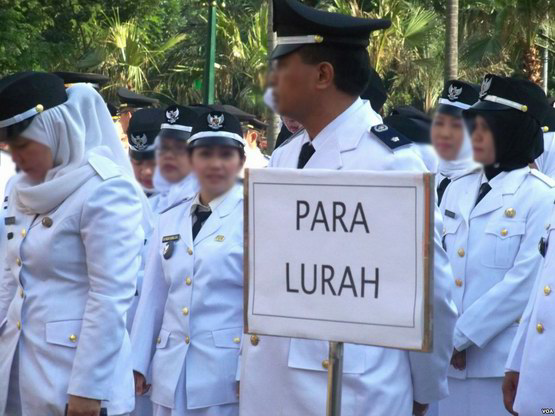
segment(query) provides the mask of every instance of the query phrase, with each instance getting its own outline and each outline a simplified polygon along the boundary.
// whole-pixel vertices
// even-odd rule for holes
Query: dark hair
[[[0,142],[9,142],[17,138],[31,123],[35,116],[33,116],[22,121],[18,123],[8,126],[4,128],[0,129]]]
[[[333,67],[335,72],[334,83],[339,90],[351,96],[360,96],[364,91],[368,84],[370,75],[369,71],[370,65],[369,55],[366,49],[362,48],[339,47],[319,44],[306,45],[299,49],[299,53],[303,62],[306,64],[316,65],[322,62],[329,62]]]

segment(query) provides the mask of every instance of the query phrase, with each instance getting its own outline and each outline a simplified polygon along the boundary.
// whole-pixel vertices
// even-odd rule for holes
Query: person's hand
[[[101,408],[101,402],[100,400],[85,398],[77,396],[69,395],[67,416],[99,416]]]
[[[465,369],[466,367],[466,350],[461,351],[457,351],[455,348],[451,359],[451,365],[456,369],[461,371]]]
[[[518,413],[514,412],[513,406],[517,391],[519,379],[519,373],[517,372],[510,371],[505,373],[505,374],[502,386],[503,398],[504,405],[507,411],[513,415],[518,416]]]
[[[422,404],[415,401],[413,401],[413,415],[416,416],[423,416],[427,413],[429,406],[428,404]]]
[[[134,370],[133,375],[134,373],[135,389],[135,393],[140,396],[145,394],[149,391],[151,386],[147,384],[146,379],[143,374],[140,373]]]

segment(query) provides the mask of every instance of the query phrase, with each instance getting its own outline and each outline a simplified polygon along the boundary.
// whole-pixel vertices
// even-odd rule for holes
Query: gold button
[[[44,217],[41,222],[44,227],[49,228],[53,225],[53,220],[49,217]]]
[[[234,337],[236,338],[233,338],[233,342],[237,344],[239,344],[241,342],[241,338],[238,337]]]
[[[18,330],[22,329],[21,328],[21,323],[19,320],[16,325]]]
[[[22,264],[22,262],[20,258],[18,257],[16,260],[16,264],[19,266],[23,265]]]
[[[157,344],[160,344],[161,342],[161,337],[158,337],[156,341]]]
[[[25,238],[27,234],[27,230],[26,229],[22,229],[21,234],[23,238]]]
[[[192,283],[192,279],[189,277],[187,277],[185,281],[186,285],[190,286]]]
[[[191,248],[189,248],[188,247],[187,252],[189,255],[193,255],[193,252]]]
[[[457,279],[456,278],[455,283],[457,287],[462,287],[463,285],[463,281],[461,279]]]
[[[73,343],[77,342],[77,338],[78,339],[76,335],[75,334],[72,334],[69,336],[69,340]]]
[[[24,298],[24,291],[22,287],[20,290],[20,297],[23,298]]]
[[[506,229],[502,229],[500,234],[502,235],[500,236],[507,236],[508,234],[508,230]]]
[[[544,332],[544,328],[543,324],[539,323],[536,326],[537,332],[541,334]]]
[[[259,344],[260,340],[258,336],[256,335],[252,335],[250,338],[251,343],[253,346],[257,346]]]
[[[464,257],[465,253],[465,250],[462,248],[460,248],[457,252],[460,257]]]
[[[323,362],[322,360],[322,366],[324,369],[328,369],[329,367],[329,362],[328,360],[324,360]]]
[[[507,217],[511,218],[515,217],[516,213],[515,209],[511,208],[507,208],[509,209],[506,209],[505,214]]]
[[[187,336],[185,338],[185,343],[188,344],[190,343],[190,338],[191,337]]]
[[[185,307],[182,310],[183,315],[187,316],[189,313],[189,308]]]
[[[551,292],[551,289],[549,285],[546,285],[544,288],[544,293],[547,297]]]

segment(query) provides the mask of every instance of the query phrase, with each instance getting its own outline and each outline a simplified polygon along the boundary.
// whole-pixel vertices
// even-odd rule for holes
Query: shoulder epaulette
[[[120,168],[116,164],[112,163],[106,163],[107,158],[100,156],[96,155],[89,158],[88,162],[103,180],[107,180],[122,175]]]
[[[412,144],[412,141],[400,133],[396,130],[384,124],[380,124],[370,128],[369,131],[372,133],[391,150],[395,150],[401,147],[406,146]]]
[[[159,215],[161,215],[184,203],[189,201],[193,199],[193,196],[188,196],[171,205],[165,209],[161,211]]]
[[[286,145],[291,142],[291,141],[305,132],[305,129],[302,129],[295,133],[279,145],[277,148],[280,148]]]
[[[542,181],[546,184],[551,188],[555,188],[555,180],[539,171],[535,169],[531,169],[530,173],[534,176]]]

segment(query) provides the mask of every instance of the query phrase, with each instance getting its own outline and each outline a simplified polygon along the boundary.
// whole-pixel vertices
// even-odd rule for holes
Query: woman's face
[[[135,177],[142,187],[146,189],[153,189],[153,176],[156,165],[156,159],[140,160],[136,160],[131,157],[131,161]]]
[[[8,143],[10,152],[13,160],[17,167],[23,171],[32,181],[39,182],[44,181],[47,172],[54,167],[54,163],[52,153],[49,147],[33,140],[25,138],[21,136],[13,140]]]
[[[191,154],[191,166],[199,181],[202,192],[216,197],[223,194],[233,187],[242,168],[245,160],[237,148],[226,146],[207,146],[203,147],[194,148]]]
[[[157,150],[157,162],[161,174],[169,183],[177,183],[184,179],[189,174],[191,169],[187,152],[187,144],[185,140],[181,140],[170,138],[162,138],[158,149]]]
[[[486,166],[494,164],[496,159],[494,138],[493,133],[489,127],[489,126],[484,118],[480,116],[476,116],[473,126],[472,135],[472,141],[474,160]]]
[[[434,117],[431,129],[431,141],[433,146],[441,159],[451,161],[456,159],[462,147],[464,138],[464,127],[462,118],[457,117],[441,113],[436,113]]]

